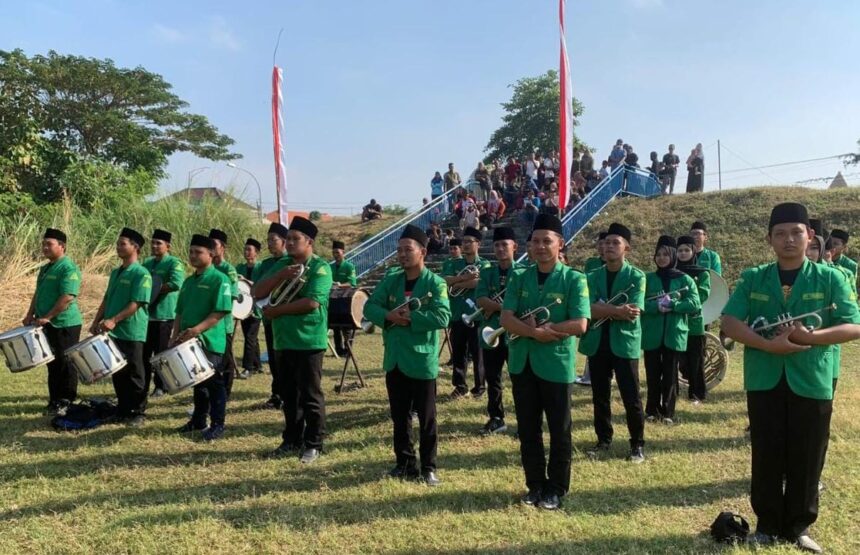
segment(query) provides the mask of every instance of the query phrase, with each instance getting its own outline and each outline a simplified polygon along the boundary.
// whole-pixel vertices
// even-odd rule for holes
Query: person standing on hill
[[[662,160],[665,174],[669,179],[669,186],[668,190],[669,194],[673,194],[678,167],[680,164],[680,160],[678,156],[675,152],[675,145],[671,143],[668,147],[668,152],[663,156]]]
[[[703,192],[704,166],[704,156],[701,143],[699,143],[692,151],[686,162],[688,172],[688,176],[686,189],[686,193]]]
[[[448,171],[444,175],[444,183],[445,193],[452,190],[461,184],[461,180],[460,175],[454,168],[454,164],[449,162],[448,167]]]

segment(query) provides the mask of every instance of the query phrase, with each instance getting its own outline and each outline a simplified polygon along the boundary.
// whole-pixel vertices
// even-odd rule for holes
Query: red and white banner
[[[567,52],[565,30],[565,0],[559,0],[560,61],[559,79],[560,91],[560,100],[559,153],[560,162],[559,179],[559,207],[562,214],[567,204],[570,190],[570,167],[572,159],[573,133],[572,93],[571,89],[569,64]]]
[[[279,224],[288,225],[287,196],[287,183],[284,148],[282,139],[284,127],[282,86],[283,78],[283,70],[275,65],[272,74],[272,121],[274,156],[278,213]]]

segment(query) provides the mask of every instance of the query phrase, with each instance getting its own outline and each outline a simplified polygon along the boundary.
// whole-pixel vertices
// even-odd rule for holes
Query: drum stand
[[[335,386],[334,391],[337,393],[342,393],[348,390],[367,387],[360,370],[352,347],[356,329],[349,328],[342,330],[344,334],[344,344],[346,352],[344,359],[344,364],[339,385]],[[359,382],[354,382],[346,386],[344,385],[346,373],[350,362],[354,366]]]
[[[449,328],[446,327],[444,330],[444,337],[440,349],[439,353],[439,357],[441,357],[444,351],[446,346],[448,346],[449,356],[452,356],[453,351],[451,345],[450,339]]]

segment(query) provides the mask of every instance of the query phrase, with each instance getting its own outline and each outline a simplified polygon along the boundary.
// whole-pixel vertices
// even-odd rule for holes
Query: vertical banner
[[[560,91],[559,148],[560,165],[559,176],[559,207],[562,214],[567,206],[570,190],[570,166],[572,161],[573,131],[572,96],[571,92],[569,64],[566,44],[565,25],[565,0],[559,0],[560,61],[559,78]]]
[[[283,142],[284,121],[283,116],[283,99],[282,90],[283,72],[281,68],[274,65],[272,75],[272,121],[274,156],[278,213],[279,224],[288,225],[287,196],[287,182],[285,164],[285,156]]]

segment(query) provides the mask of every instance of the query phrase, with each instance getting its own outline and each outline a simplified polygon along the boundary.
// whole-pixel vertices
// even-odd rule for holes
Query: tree
[[[858,140],[858,153],[854,154],[849,154],[845,159],[845,164],[847,165],[854,164],[852,165],[860,164],[860,140]]]
[[[560,93],[558,74],[555,70],[549,70],[543,76],[522,78],[510,86],[513,90],[511,100],[501,104],[506,113],[503,117],[503,125],[494,132],[484,150],[488,153],[485,162],[490,162],[498,158],[504,159],[510,156],[520,157],[537,149],[542,153],[559,149],[559,103]],[[573,98],[574,125],[583,112],[583,105]],[[587,147],[574,137],[575,147],[582,149]]]
[[[67,168],[78,163],[111,164],[137,177],[131,181],[140,182],[141,170],[156,180],[163,176],[168,157],[175,152],[190,152],[209,160],[229,160],[241,157],[228,149],[235,141],[220,132],[203,116],[186,112],[188,104],[173,93],[171,85],[160,76],[140,67],[129,69],[116,67],[112,61],[59,54],[53,51],[28,58],[20,49],[9,52],[0,50],[0,190],[26,192],[41,201],[56,201],[63,192],[62,177]],[[103,173],[103,168],[96,171],[93,175]]]

